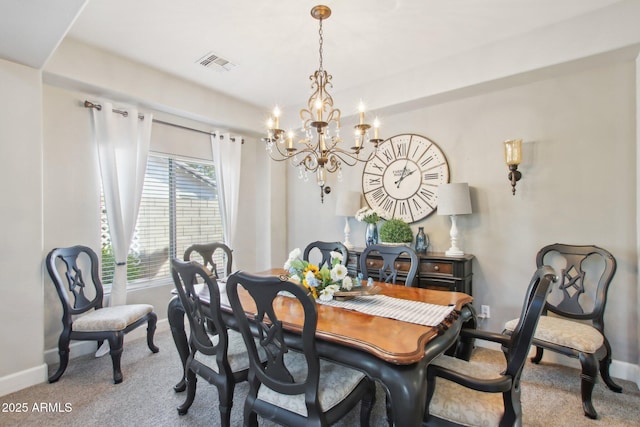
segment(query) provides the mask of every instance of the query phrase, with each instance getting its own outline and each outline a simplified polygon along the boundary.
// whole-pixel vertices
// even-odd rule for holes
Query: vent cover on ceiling
[[[205,67],[218,71],[229,71],[235,67],[236,65],[221,57],[211,52],[210,52],[205,55],[195,62]]]

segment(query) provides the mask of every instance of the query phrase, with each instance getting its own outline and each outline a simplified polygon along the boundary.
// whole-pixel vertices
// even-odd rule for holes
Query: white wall
[[[0,59],[0,156],[4,161],[0,174],[3,185],[0,203],[0,231],[0,325],[0,340],[2,344],[0,370],[0,395],[45,380],[46,367],[43,363],[43,341],[42,248],[42,106],[41,73],[36,70]],[[4,380],[18,371],[20,376],[9,381]]]
[[[636,218],[635,65],[633,61],[625,61],[466,97],[382,118],[384,137],[405,133],[416,133],[430,138],[441,147],[449,161],[452,182],[468,182],[472,188],[473,215],[460,217],[458,226],[462,235],[461,248],[477,257],[474,262],[473,291],[476,303],[491,305],[492,318],[480,324],[483,329],[500,331],[505,321],[518,316],[526,287],[535,267],[535,254],[540,247],[548,243],[595,244],[611,251],[618,261],[618,269],[611,291],[605,319],[615,360],[638,364],[638,347]],[[338,191],[361,190],[362,165],[345,169],[342,184],[332,177],[333,192],[320,204],[318,187],[312,180],[306,184],[295,178],[295,170],[289,169],[289,206],[289,248],[302,247],[316,239],[342,241],[344,222],[334,214]],[[524,138],[522,180],[518,182],[516,195],[512,196],[502,152],[502,140]],[[449,219],[435,214],[411,226],[415,233],[420,225],[430,237],[433,251],[445,251],[449,246]],[[361,247],[364,243],[364,226],[351,218],[351,241]]]

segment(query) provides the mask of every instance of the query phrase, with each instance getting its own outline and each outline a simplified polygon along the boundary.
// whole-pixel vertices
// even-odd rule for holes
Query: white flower
[[[284,263],[284,264],[283,268],[288,271],[290,270],[291,266],[290,262],[292,261],[288,260]]]
[[[332,260],[338,259],[340,262],[341,264],[343,260],[343,256],[342,253],[334,251],[331,251],[330,253]]]
[[[342,280],[347,276],[348,272],[347,267],[341,264],[336,264],[332,269],[330,273],[332,281],[338,281]]]
[[[353,285],[353,282],[351,277],[347,276],[343,278],[342,283],[342,288],[343,288],[348,291],[352,289]]]
[[[298,248],[296,248],[290,252],[289,255],[288,261],[290,262],[300,257],[301,255],[301,250]]]
[[[333,285],[329,285],[322,290],[319,295],[319,299],[323,301],[329,301],[333,299],[333,296],[335,292],[339,291],[340,287],[338,285],[332,284]]]

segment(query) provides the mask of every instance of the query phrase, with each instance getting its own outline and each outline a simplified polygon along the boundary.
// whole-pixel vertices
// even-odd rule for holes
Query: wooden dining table
[[[446,351],[463,355],[470,354],[470,343],[462,343],[458,341],[459,332],[463,324],[475,326],[475,315],[471,306],[472,297],[463,293],[432,290],[374,282],[374,286],[381,287],[380,294],[402,299],[455,307],[455,311],[437,326],[426,326],[317,303],[318,319],[316,334],[316,347],[321,357],[361,370],[373,379],[379,381],[386,391],[390,399],[393,421],[396,426],[421,426],[425,407],[427,387],[426,382],[426,369],[429,362]],[[292,299],[282,296],[277,299],[277,314],[288,332],[285,340],[292,349],[300,348],[300,334],[301,316]],[[177,295],[168,304],[168,319],[174,341],[184,368],[189,352],[189,347],[184,324],[184,310]],[[221,311],[226,324],[231,328],[236,328],[236,321],[225,297],[224,285],[220,282],[221,292]],[[285,274],[283,269],[273,269],[259,274],[278,275]],[[184,375],[174,388],[178,391],[185,390]]]

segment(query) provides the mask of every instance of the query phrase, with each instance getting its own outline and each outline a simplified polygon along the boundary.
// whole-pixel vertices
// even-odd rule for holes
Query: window
[[[169,260],[172,256],[182,259],[185,248],[194,243],[205,243],[215,241],[223,241],[223,231],[214,169],[213,164],[190,162],[149,154],[142,196],[134,238],[128,256],[128,286],[155,283],[165,283],[171,280]],[[103,201],[101,222],[102,254],[102,281],[107,287],[113,282],[114,260],[109,235],[105,208]],[[218,265],[224,265],[223,260],[215,260]]]

